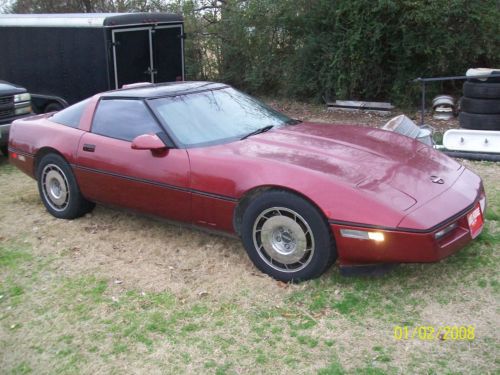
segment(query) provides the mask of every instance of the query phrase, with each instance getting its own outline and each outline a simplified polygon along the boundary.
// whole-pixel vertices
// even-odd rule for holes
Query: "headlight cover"
[[[27,105],[29,106],[25,106],[21,107],[15,109],[15,115],[30,114],[32,110],[31,106]]]
[[[17,103],[17,102],[30,101],[31,99],[31,95],[28,93],[21,93],[23,94],[18,94],[14,96],[14,102]]]

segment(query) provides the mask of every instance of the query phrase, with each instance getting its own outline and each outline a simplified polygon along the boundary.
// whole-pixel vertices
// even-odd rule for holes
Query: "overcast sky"
[[[13,2],[11,1],[13,0],[0,0],[0,13],[3,13],[4,12],[6,7]]]

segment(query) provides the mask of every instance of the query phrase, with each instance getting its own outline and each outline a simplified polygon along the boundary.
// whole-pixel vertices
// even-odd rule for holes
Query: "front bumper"
[[[11,124],[13,121],[27,117],[32,116],[33,116],[33,113],[29,113],[27,114],[15,116],[8,118],[2,119],[0,122],[0,146],[3,146],[8,144],[9,135]]]
[[[336,241],[340,266],[385,263],[419,263],[436,262],[458,251],[472,241],[467,216],[479,205],[479,199],[464,211],[430,231],[389,230],[375,227],[363,227],[330,223],[331,229]],[[377,241],[344,237],[340,230],[370,231],[383,233],[384,241]],[[436,239],[436,234],[455,223],[456,227],[440,238]]]
[[[11,124],[9,122],[8,124],[4,124],[0,125],[0,146],[4,146],[8,144],[8,138]]]

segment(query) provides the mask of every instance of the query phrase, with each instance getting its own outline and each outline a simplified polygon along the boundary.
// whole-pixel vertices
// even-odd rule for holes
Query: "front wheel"
[[[252,201],[244,213],[242,224],[242,240],[248,254],[253,263],[263,272],[281,281],[302,281],[320,276],[336,259],[336,251],[332,235],[326,221],[319,211],[306,200],[294,194],[284,191],[270,191],[262,194]]]
[[[37,179],[39,192],[41,199],[49,213],[58,218],[69,219],[73,219],[81,216],[93,209],[94,203],[88,201],[82,196],[70,166],[62,157],[56,154],[50,154],[43,157],[38,166],[37,171]]]

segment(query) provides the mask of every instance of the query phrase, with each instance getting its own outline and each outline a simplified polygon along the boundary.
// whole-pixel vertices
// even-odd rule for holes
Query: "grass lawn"
[[[92,214],[74,221],[56,220],[45,211],[38,197],[35,182],[11,167],[4,159],[0,163],[0,372],[8,374],[141,373],[283,374],[298,373],[336,374],[476,374],[500,373],[499,325],[500,165],[482,162],[466,163],[483,177],[489,201],[484,232],[467,248],[437,264],[403,265],[380,277],[342,277],[335,266],[320,279],[296,285],[283,284],[260,274],[248,260],[239,241],[176,226],[164,222],[98,206]],[[420,326],[474,326],[474,340],[423,340],[417,339],[395,340],[394,326],[414,328]]]

